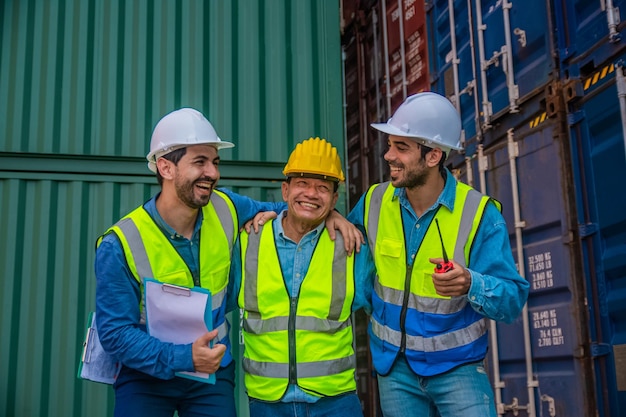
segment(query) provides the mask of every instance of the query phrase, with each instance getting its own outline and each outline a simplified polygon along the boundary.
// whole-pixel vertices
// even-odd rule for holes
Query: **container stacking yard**
[[[488,367],[496,395],[498,414],[514,416],[626,416],[626,197],[622,190],[626,172],[626,85],[624,75],[625,44],[623,15],[626,5],[621,1],[538,1],[437,0],[424,2],[387,0],[355,3],[343,1],[343,35],[348,153],[351,163],[351,202],[372,182],[384,180],[386,173],[380,155],[386,139],[368,128],[369,123],[388,119],[398,105],[397,94],[429,90],[446,95],[460,111],[464,132],[464,152],[451,155],[449,166],[460,179],[502,202],[510,233],[511,245],[521,274],[532,284],[526,311],[513,325],[492,324]],[[363,350],[360,373],[369,408],[375,411],[375,383],[369,380],[367,353]]]

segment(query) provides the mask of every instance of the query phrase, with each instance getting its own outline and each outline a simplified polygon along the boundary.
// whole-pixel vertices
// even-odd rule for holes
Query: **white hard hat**
[[[448,154],[451,149],[460,150],[461,124],[460,117],[456,109],[448,99],[438,94],[431,92],[423,92],[408,97],[399,107],[391,118],[385,123],[375,123],[370,125],[378,130],[391,135],[413,138],[418,142],[428,147],[438,147]]]
[[[183,108],[173,111],[166,115],[157,123],[152,134],[150,146],[150,151],[147,157],[149,169],[156,173],[156,160],[161,157],[175,150],[192,145],[207,144],[214,146],[218,149],[230,148],[235,146],[234,143],[222,141],[218,136],[215,130],[208,120],[197,110],[190,108]]]

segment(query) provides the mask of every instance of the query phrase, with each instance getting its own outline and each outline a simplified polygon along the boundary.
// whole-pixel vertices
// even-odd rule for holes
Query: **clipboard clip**
[[[175,295],[180,296],[190,297],[191,295],[191,289],[189,288],[174,285],[170,284],[163,284],[161,288],[162,291],[165,292]]]
[[[92,334],[92,328],[90,325],[87,330],[86,336],[84,341],[83,344],[83,349],[81,357],[81,361],[84,363],[89,363],[91,359],[91,348],[92,340],[91,342]]]

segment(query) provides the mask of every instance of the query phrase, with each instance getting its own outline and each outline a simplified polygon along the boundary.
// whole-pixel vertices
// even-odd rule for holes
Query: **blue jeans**
[[[360,401],[356,393],[350,393],[332,397],[322,397],[316,403],[294,402],[267,402],[254,399],[249,400],[250,417],[329,417],[333,416],[342,417],[363,417]]]
[[[466,364],[439,375],[427,377],[418,376],[410,368],[406,361],[404,355],[399,355],[390,372],[387,376],[377,375],[382,412],[385,417],[404,417],[410,415],[424,417],[496,417],[493,391],[482,362]]]
[[[114,417],[172,417],[177,410],[180,417],[207,417],[211,416],[220,417],[236,417],[234,394],[234,379],[235,365],[233,361],[228,366],[219,369],[216,374],[216,381],[215,385],[178,377],[168,380],[158,379],[124,366],[115,384],[115,402]]]

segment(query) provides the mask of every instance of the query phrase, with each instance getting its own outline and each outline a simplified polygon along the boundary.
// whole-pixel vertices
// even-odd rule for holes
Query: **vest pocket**
[[[421,289],[422,293],[420,295],[431,298],[450,299],[450,296],[445,296],[439,295],[436,291],[433,281],[432,276],[432,270],[422,271],[421,278]]]
[[[382,255],[395,258],[399,258],[402,252],[402,247],[404,242],[396,239],[386,238],[382,238],[378,246],[377,251]]]
[[[187,270],[180,270],[162,274],[160,274],[154,278],[161,282],[190,288],[193,287],[193,280],[191,276]]]
[[[209,274],[211,282],[209,287],[214,294],[222,290],[227,286],[228,282],[229,272],[230,268],[230,264],[225,264],[227,265],[215,267],[211,273]],[[203,287],[207,287],[207,283],[203,283]]]

